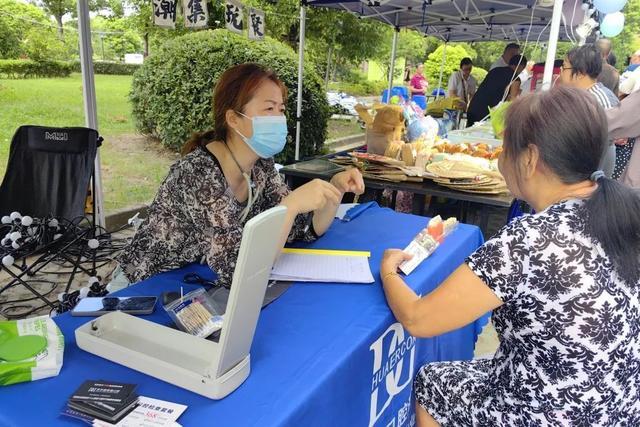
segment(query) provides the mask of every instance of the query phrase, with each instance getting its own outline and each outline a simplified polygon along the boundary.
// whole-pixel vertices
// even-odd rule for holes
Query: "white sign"
[[[248,38],[252,40],[263,40],[265,35],[265,15],[263,11],[251,8],[249,10],[248,34]]]
[[[233,0],[226,0],[225,7],[225,20],[226,28],[231,31],[242,34],[244,26],[243,25],[243,8],[242,4]]]
[[[412,383],[414,375],[415,357],[415,338],[407,334],[400,323],[394,323],[369,347],[374,354],[370,415],[369,426],[373,426],[380,418],[391,403],[394,397],[401,393],[404,389]],[[402,413],[404,419],[407,415]]]
[[[176,13],[176,4],[177,0],[153,0],[153,16],[154,24],[161,27],[175,29]]]
[[[183,0],[183,8],[185,23],[185,27],[190,28],[203,28],[207,27],[208,17],[208,12],[206,2],[206,0]]]
[[[143,64],[144,60],[144,56],[141,54],[135,53],[133,54],[125,54],[124,58],[124,62],[127,64]]]

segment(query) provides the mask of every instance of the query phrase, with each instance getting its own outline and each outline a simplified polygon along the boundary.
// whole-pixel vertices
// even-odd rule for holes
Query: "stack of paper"
[[[362,283],[373,283],[374,281],[368,262],[369,253],[365,252],[299,249],[285,248],[273,268],[270,278],[272,280],[314,282]]]

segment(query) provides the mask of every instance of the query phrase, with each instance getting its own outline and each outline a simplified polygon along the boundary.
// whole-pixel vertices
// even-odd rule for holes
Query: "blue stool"
[[[426,100],[426,96],[422,95],[413,95],[412,97],[412,101],[415,102],[424,112],[426,109],[427,104]]]
[[[432,93],[433,96],[442,96],[442,97],[446,96],[446,93],[444,89],[442,88],[437,88],[433,90]]]
[[[408,92],[408,90],[404,87],[392,87],[391,92],[391,97],[396,96],[402,97],[402,98],[406,100],[409,99]],[[381,102],[383,103],[387,103],[389,102],[388,97],[388,89],[384,89],[381,95]]]

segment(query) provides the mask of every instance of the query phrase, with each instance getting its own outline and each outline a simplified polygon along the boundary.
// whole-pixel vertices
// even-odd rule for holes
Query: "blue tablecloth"
[[[386,303],[378,277],[380,261],[385,248],[405,246],[428,221],[423,217],[396,213],[388,209],[371,208],[347,224],[336,221],[325,235],[310,247],[371,251],[370,265],[376,281],[374,285],[352,284],[296,284],[261,313],[251,351],[251,375],[236,391],[221,401],[213,401],[80,350],[75,344],[74,330],[90,319],[63,314],[55,319],[65,335],[65,359],[61,373],[57,377],[0,388],[0,426],[73,425],[74,421],[59,416],[67,398],[86,379],[100,379],[136,383],[141,395],[186,404],[188,408],[178,421],[185,426],[314,426],[409,425],[414,412],[411,400],[412,379],[420,366],[428,361],[466,359],[472,358],[476,336],[487,321],[486,316],[459,330],[431,339],[414,339],[395,320]],[[476,226],[460,225],[438,250],[407,278],[407,282],[420,293],[429,292],[451,273],[484,239]],[[191,270],[210,277],[214,275],[206,266],[195,265],[162,274],[122,291],[121,295],[159,295],[162,291],[179,289],[184,273]],[[159,306],[153,315],[145,317],[156,322],[169,323],[168,317]],[[195,287],[184,284],[185,292]]]

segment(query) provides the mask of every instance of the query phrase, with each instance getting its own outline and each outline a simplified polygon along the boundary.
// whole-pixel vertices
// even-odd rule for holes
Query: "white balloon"
[[[20,239],[22,237],[20,232],[12,232],[10,236],[10,239],[15,242],[16,241]]]
[[[2,246],[6,246],[10,244],[11,242],[11,240],[10,239],[5,237],[5,238],[2,239],[0,243]]]
[[[13,256],[9,255],[7,255],[2,258],[2,263],[5,267],[9,267],[12,266],[15,260]]]
[[[606,15],[602,21],[600,25],[600,30],[602,34],[606,37],[614,37],[621,33],[624,27],[625,19],[624,14],[620,12],[614,12]]]
[[[1,221],[3,224],[7,224],[11,223],[11,219],[10,217],[5,215],[5,216],[2,217]]]
[[[64,299],[66,295],[66,293],[64,292],[60,293],[59,293],[57,298],[59,302],[63,302]]]
[[[24,216],[21,221],[22,225],[27,227],[33,224],[33,218],[29,216]]]
[[[48,224],[51,227],[57,227],[58,225],[58,220],[54,218],[55,219],[51,219]]]
[[[98,278],[96,276],[92,276],[88,279],[88,283],[90,286],[94,283],[98,283],[100,282]]]
[[[88,244],[89,248],[93,249],[97,249],[99,246],[99,241],[96,239],[90,239],[88,242]]]
[[[12,220],[18,219],[22,217],[20,213],[16,211],[15,211],[10,214],[11,221]]]
[[[16,242],[14,241],[12,244],[13,249],[19,249],[20,247],[20,245]]]
[[[594,5],[597,10],[605,14],[613,13],[618,12],[624,7],[628,0],[595,0]]]

